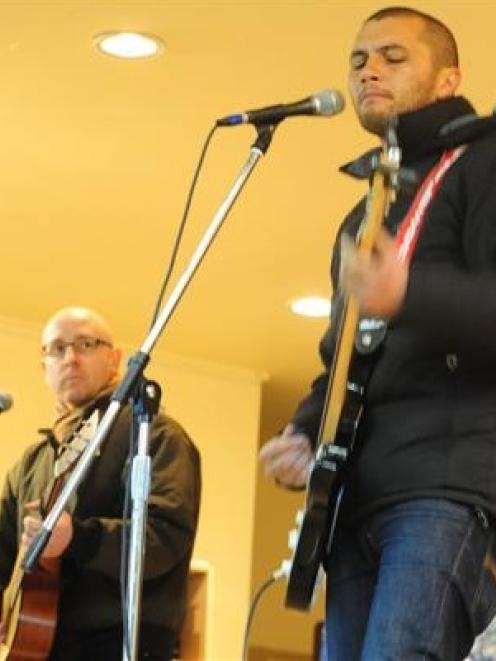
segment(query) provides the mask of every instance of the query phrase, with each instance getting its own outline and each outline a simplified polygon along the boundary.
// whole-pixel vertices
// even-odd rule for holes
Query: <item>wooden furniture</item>
[[[184,661],[203,661],[207,658],[209,639],[209,601],[211,597],[211,567],[206,561],[193,560],[191,564],[190,573],[188,581],[188,604],[186,616],[180,640],[180,651],[179,660]]]

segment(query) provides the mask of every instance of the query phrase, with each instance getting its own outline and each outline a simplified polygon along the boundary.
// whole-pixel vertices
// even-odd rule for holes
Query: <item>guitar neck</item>
[[[335,353],[336,357],[332,367],[318,438],[318,444],[334,442],[345,403],[348,385],[348,378],[353,353],[355,337],[359,319],[359,305],[354,297],[348,296],[345,301],[337,339]],[[377,169],[374,174],[371,187],[372,195],[367,201],[366,221],[360,231],[357,251],[360,256],[368,256],[372,254],[376,238],[381,228],[388,204],[388,193],[384,180],[384,173]]]
[[[346,397],[349,369],[353,352],[355,335],[359,317],[359,309],[355,298],[349,297],[344,307],[342,320],[339,332],[339,350],[330,375],[323,415],[319,433],[318,444],[334,442]]]

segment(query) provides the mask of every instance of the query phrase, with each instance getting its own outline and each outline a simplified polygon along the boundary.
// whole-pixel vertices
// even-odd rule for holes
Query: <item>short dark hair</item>
[[[387,17],[404,16],[415,17],[420,19],[424,22],[425,28],[425,40],[430,47],[435,64],[439,66],[459,66],[458,48],[453,34],[449,28],[439,20],[432,16],[416,9],[399,6],[392,6],[380,10],[372,14],[366,19],[365,23],[375,20],[380,20]]]

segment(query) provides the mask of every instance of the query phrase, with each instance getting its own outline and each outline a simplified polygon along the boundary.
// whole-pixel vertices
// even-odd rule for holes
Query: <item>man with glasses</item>
[[[48,569],[60,560],[61,583],[55,638],[49,661],[114,661],[122,658],[121,550],[122,520],[129,463],[130,411],[125,406],[109,436],[105,439],[68,511],[62,514],[40,559],[40,564]],[[51,430],[42,430],[44,439],[28,449],[21,460],[8,474],[0,503],[0,585],[4,590],[11,575],[19,544],[29,544],[39,529],[48,484],[84,420],[104,412],[117,382],[121,351],[115,347],[109,325],[95,312],[85,308],[67,308],[59,311],[46,324],[42,336],[42,364],[46,383],[55,395],[55,420]],[[153,420],[150,437],[151,473],[151,491],[149,496],[140,637],[140,659],[167,661],[173,657],[185,608],[187,576],[197,524],[200,496],[200,461],[198,451],[184,431],[175,421],[159,413]]]

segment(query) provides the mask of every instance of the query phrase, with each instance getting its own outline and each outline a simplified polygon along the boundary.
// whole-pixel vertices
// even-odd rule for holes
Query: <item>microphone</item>
[[[233,126],[241,124],[250,123],[256,125],[266,125],[275,124],[290,116],[310,115],[331,116],[339,113],[345,108],[345,100],[343,94],[337,90],[325,89],[299,101],[289,104],[282,104],[270,106],[255,110],[251,110],[241,113],[229,115],[217,120],[216,126]]]
[[[6,393],[0,393],[0,414],[8,410],[12,407],[13,403],[13,399],[11,395]]]

